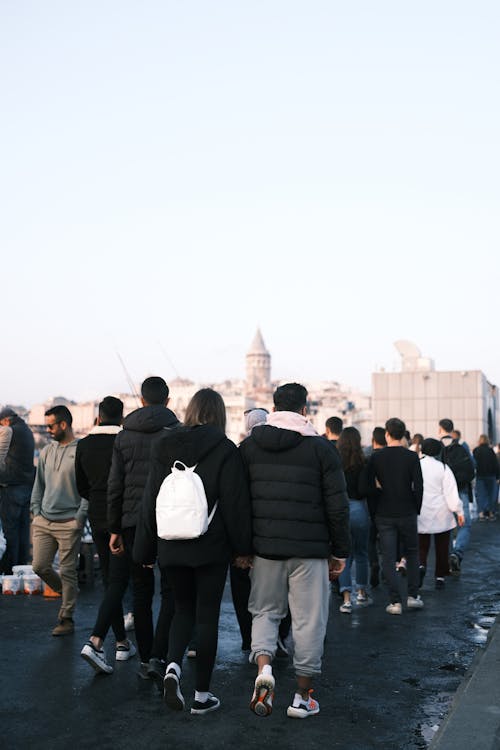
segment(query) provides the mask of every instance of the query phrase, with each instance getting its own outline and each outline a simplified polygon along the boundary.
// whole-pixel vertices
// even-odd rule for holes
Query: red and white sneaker
[[[252,698],[250,704],[250,709],[257,715],[263,717],[271,715],[274,696],[275,681],[273,675],[269,673],[260,673],[255,680],[255,686]]]
[[[294,718],[305,718],[319,713],[320,709],[317,701],[311,697],[313,690],[308,690],[309,695],[306,701],[300,694],[295,693],[292,704],[287,709],[287,716]]]

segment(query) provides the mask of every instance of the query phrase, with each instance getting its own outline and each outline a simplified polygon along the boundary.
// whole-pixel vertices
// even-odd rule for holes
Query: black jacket
[[[490,446],[484,444],[476,447],[473,451],[473,455],[476,462],[476,473],[477,477],[489,477],[493,476],[498,479],[499,477],[499,466],[497,458],[493,450]]]
[[[107,499],[108,503],[108,528],[111,533],[121,533],[122,529],[136,526],[138,512],[150,467],[150,456],[152,443],[164,429],[170,429],[179,426],[179,421],[172,411],[162,405],[152,405],[140,408],[128,415],[124,420],[123,429],[116,438],[113,449],[112,463],[108,481]]]
[[[34,438],[31,430],[24,420],[17,416],[12,419],[10,426],[12,430],[12,436],[5,462],[5,470],[0,473],[0,484],[9,485],[24,485],[33,486],[35,477],[34,458]]]
[[[350,551],[349,510],[345,481],[337,452],[324,437],[304,436],[295,431],[266,425],[256,427],[239,447],[248,472],[252,502],[253,528],[253,542],[255,553],[259,556],[272,559],[301,558],[326,558],[332,555],[342,558],[347,557]]]
[[[110,470],[115,439],[119,429],[113,425],[99,425],[93,429],[89,435],[79,441],[76,448],[75,469],[77,487],[79,495],[89,501],[88,510],[88,517],[93,531],[106,531],[108,527],[107,518],[107,484]]]
[[[419,457],[417,453],[402,446],[389,446],[373,452],[368,463],[368,482],[374,488],[377,481],[380,486],[380,491],[376,497],[377,504],[375,509],[376,515],[389,518],[416,515],[420,513],[423,495],[423,480]]]
[[[160,567],[176,565],[194,567],[208,564],[228,562],[235,555],[251,555],[251,514],[250,501],[243,464],[236,447],[219,428],[211,425],[201,425],[194,427],[183,427],[162,436],[153,445],[150,471],[135,535],[134,558],[138,563],[149,564],[154,562],[157,553]],[[163,480],[168,475],[175,460],[179,460],[188,466],[196,465],[196,473],[202,478],[208,502],[208,514],[218,500],[218,505],[207,532],[201,537],[191,540],[165,540],[157,538],[156,515],[156,498]]]

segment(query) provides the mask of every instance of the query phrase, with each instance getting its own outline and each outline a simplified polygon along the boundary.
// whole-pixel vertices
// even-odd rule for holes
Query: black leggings
[[[196,630],[196,679],[195,690],[202,692],[208,692],[217,650],[219,613],[227,572],[227,563],[207,565],[193,568],[185,567],[168,566],[162,569],[166,574],[174,595],[175,611],[170,630],[168,661],[182,665],[183,656],[195,626]]]

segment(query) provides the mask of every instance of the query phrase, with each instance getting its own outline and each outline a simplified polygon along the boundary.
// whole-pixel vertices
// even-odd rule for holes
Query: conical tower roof
[[[249,350],[247,354],[268,354],[267,350],[264,343],[260,328],[257,328],[257,330]]]

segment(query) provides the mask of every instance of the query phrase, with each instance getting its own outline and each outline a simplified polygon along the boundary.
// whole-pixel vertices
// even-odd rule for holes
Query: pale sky
[[[244,375],[245,354],[259,325],[271,355],[273,379],[336,380],[368,390],[375,367],[395,368],[400,362],[392,342],[409,338],[443,370],[481,369],[493,383],[500,384],[500,358],[496,349],[499,269],[500,119],[500,5],[496,0],[346,1],[328,0],[157,0],[41,1],[0,0],[0,216],[2,340],[0,403],[32,405],[59,394],[78,401],[128,389],[117,351],[137,383],[150,373],[210,383]]]

